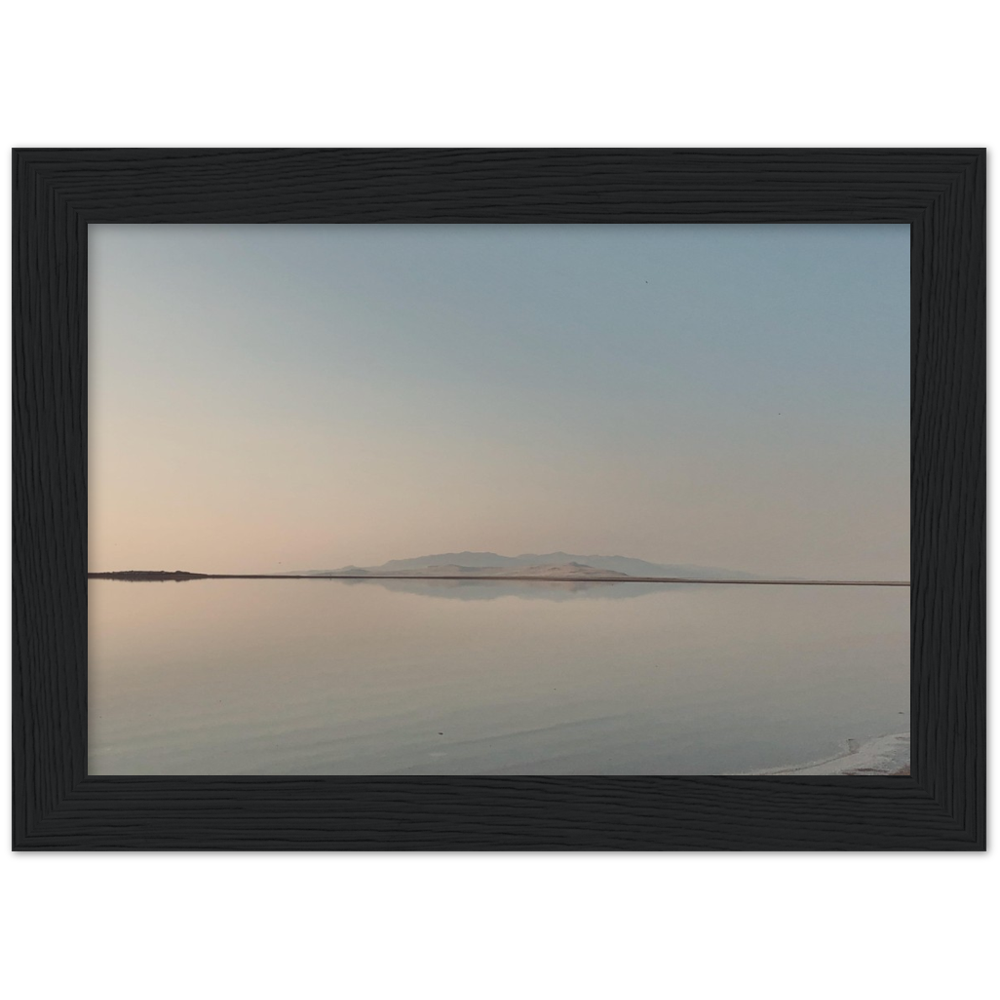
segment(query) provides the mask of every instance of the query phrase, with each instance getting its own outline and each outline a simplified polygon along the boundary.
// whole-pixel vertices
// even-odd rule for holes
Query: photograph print
[[[383,225],[92,224],[89,228],[89,774],[94,775],[907,775],[910,762],[910,228],[903,224]]]

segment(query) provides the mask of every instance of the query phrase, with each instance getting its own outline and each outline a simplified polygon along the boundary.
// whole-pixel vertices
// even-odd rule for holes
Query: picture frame
[[[13,151],[14,253],[13,292],[13,847],[18,850],[979,850],[985,849],[985,392],[985,150],[971,149],[426,149],[20,149]],[[87,232],[91,223],[907,223],[911,229],[911,710],[913,749],[911,776],[407,777],[92,777],[87,775]]]

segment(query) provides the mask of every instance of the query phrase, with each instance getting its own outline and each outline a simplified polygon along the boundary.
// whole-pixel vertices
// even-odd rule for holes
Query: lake
[[[909,730],[909,587],[852,587],[301,580],[205,580],[157,582],[90,581],[89,770],[94,775],[411,775],[724,774],[790,767],[835,756],[847,745]]]

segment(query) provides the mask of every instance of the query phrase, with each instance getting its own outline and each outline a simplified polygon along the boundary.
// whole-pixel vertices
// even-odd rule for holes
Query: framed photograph
[[[27,149],[14,151],[14,840],[19,850],[983,850],[985,841],[985,151],[974,149],[743,150],[403,149]]]

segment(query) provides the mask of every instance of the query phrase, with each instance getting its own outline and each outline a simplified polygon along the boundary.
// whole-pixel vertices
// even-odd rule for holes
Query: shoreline
[[[721,585],[832,586],[910,587],[910,581],[747,579],[732,580],[671,577],[603,576],[461,575],[397,574],[209,574],[178,572],[121,571],[117,572],[90,572],[87,579],[104,579],[137,582],[178,581],[206,579],[337,580],[416,580],[550,582],[635,583],[699,584]]]
[[[798,776],[823,775],[829,776],[844,775],[908,775],[910,771],[910,732],[879,736],[860,744],[853,740],[847,740],[842,752],[828,758],[799,765],[785,766],[740,773],[757,776],[794,775]]]

